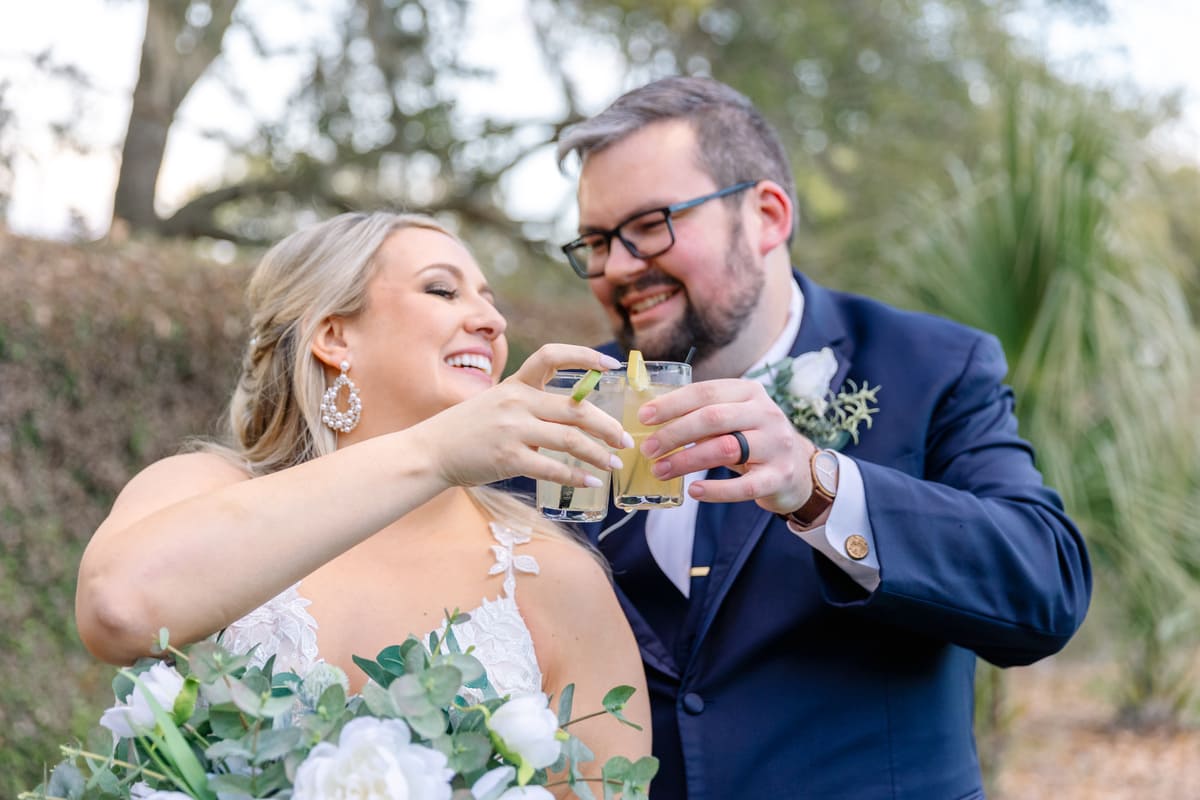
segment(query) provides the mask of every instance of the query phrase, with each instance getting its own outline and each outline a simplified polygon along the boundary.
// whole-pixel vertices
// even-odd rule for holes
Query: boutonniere
[[[837,360],[829,347],[817,351],[804,353],[793,358],[789,357],[749,374],[751,378],[766,374],[771,377],[767,387],[768,395],[777,403],[798,431],[820,448],[841,449],[848,441],[859,442],[859,425],[872,426],[872,414],[877,413],[877,395],[881,386],[870,387],[865,381],[861,386],[848,379],[836,392],[830,387],[837,370]]]

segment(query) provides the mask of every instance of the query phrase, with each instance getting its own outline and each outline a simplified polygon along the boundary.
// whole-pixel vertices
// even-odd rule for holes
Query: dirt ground
[[[1104,668],[1059,658],[1008,672],[1007,693],[1014,717],[1007,749],[991,800],[1200,800],[1200,727],[1178,731],[1136,732],[1112,726],[1112,711],[1103,694]]]

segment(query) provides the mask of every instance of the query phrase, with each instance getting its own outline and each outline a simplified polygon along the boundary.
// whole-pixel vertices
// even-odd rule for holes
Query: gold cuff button
[[[862,535],[854,534],[845,539],[845,549],[848,556],[854,560],[862,560],[869,554],[869,546],[867,540]]]

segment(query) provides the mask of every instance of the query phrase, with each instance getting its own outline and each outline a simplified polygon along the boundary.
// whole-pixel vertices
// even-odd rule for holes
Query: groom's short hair
[[[661,79],[623,94],[603,111],[588,119],[566,128],[559,139],[557,153],[560,168],[572,152],[578,153],[581,163],[591,153],[600,151],[652,123],[682,118],[690,123],[696,135],[700,166],[720,188],[747,180],[772,180],[784,188],[796,207],[795,183],[787,152],[775,130],[746,96],[725,84],[710,78],[677,76]]]

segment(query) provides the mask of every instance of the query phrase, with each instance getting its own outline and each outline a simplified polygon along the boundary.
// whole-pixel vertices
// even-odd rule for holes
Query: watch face
[[[828,451],[822,451],[817,453],[813,460],[813,472],[822,489],[830,496],[835,496],[838,484],[838,462],[836,456]]]

